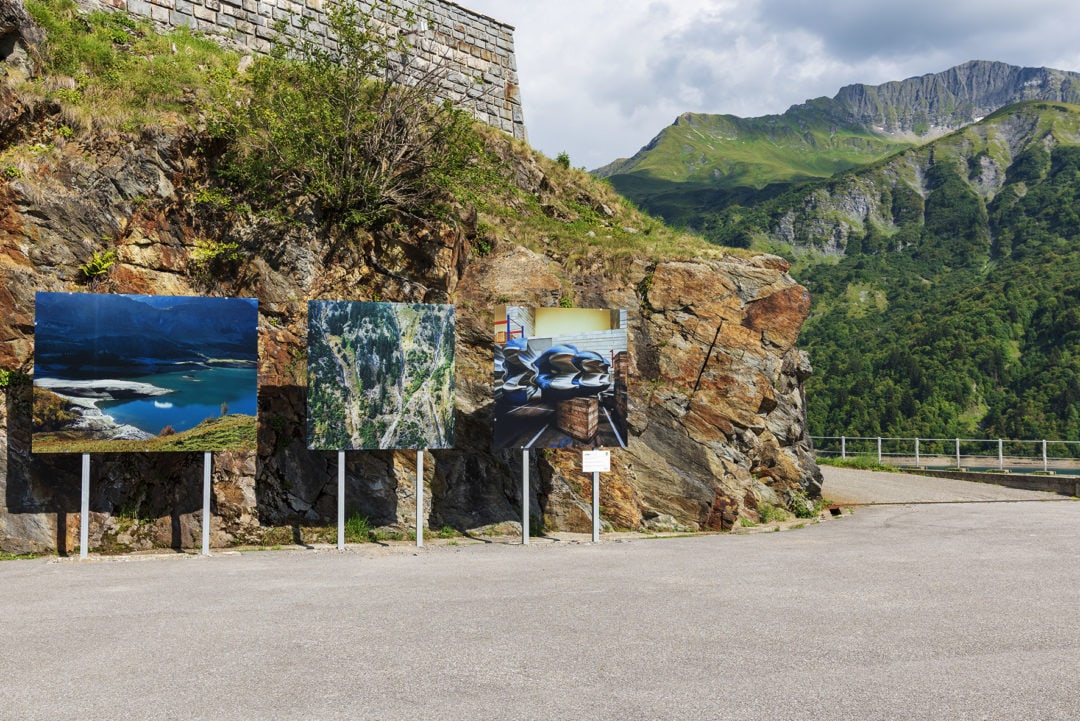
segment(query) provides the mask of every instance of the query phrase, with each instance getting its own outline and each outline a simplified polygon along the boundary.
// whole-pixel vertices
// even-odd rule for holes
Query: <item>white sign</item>
[[[597,450],[595,451],[583,451],[582,456],[582,470],[587,473],[592,472],[599,472],[603,473],[610,472],[610,451]]]

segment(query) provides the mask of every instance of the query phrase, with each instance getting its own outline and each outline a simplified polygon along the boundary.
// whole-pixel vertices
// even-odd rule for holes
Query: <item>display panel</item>
[[[36,293],[32,447],[33,453],[138,451],[142,452],[255,450],[257,442],[258,305],[256,299],[40,292]]]
[[[500,306],[495,311],[495,413],[494,444],[496,448],[579,448],[626,447],[627,368],[627,311],[605,309],[527,308],[516,306]]]
[[[455,315],[453,306],[417,304],[336,301],[310,301],[308,307],[308,369],[307,428],[308,448],[315,450],[427,449],[453,448],[454,441],[454,393]]]

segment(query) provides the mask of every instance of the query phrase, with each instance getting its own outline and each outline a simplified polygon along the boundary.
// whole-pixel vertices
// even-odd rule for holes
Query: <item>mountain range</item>
[[[254,364],[257,360],[257,305],[254,299],[73,293],[38,293],[36,297],[35,334],[37,341],[36,372],[41,375],[69,378],[97,378],[111,374],[148,374],[179,363],[208,364],[219,362]]]
[[[901,150],[924,143],[975,122],[1009,104],[1037,100],[1080,103],[1080,74],[1063,70],[1019,67],[1000,62],[972,61],[941,72],[878,85],[855,84],[844,87],[832,98],[816,98],[792,107],[782,114],[745,118],[729,115],[684,113],[630,159],[620,159],[595,171],[639,206],[673,224],[701,230],[708,236],[727,221],[730,206],[749,206],[782,193],[801,182],[823,178],[888,157]]]

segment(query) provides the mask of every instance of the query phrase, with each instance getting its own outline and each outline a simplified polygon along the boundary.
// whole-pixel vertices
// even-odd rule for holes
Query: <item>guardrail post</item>
[[[1003,452],[1003,440],[999,438],[998,441],[998,450],[999,466],[999,470],[1004,471]]]
[[[877,461],[880,466],[882,463],[882,438],[877,436]]]
[[[915,438],[915,465],[917,468],[921,467],[920,458],[920,440],[917,438]]]
[[[841,451],[842,459],[846,460],[847,456],[846,455],[846,437],[842,436],[841,439]]]
[[[961,468],[960,455],[960,439],[956,437],[955,441],[956,445],[956,467],[957,469]]]
[[[1043,472],[1048,474],[1048,466],[1047,445],[1047,441],[1044,439],[1042,443]]]

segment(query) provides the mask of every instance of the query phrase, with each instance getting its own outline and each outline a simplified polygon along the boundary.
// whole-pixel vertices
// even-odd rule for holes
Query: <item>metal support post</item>
[[[522,545],[528,545],[530,536],[530,493],[529,470],[529,453],[528,449],[522,449]]]
[[[956,449],[956,468],[961,468],[960,453],[960,438],[955,439]]]
[[[998,450],[999,470],[1004,472],[1003,449],[1003,440],[999,438],[998,441]]]
[[[210,512],[211,500],[211,484],[212,452],[204,452],[203,495],[202,532],[202,555],[210,556],[210,534],[211,516]]]
[[[90,456],[87,452],[82,455],[82,472],[81,495],[80,518],[80,559],[86,559],[88,554],[89,497],[90,493]]]
[[[1044,439],[1042,442],[1042,448],[1043,470],[1044,473],[1048,473],[1048,466],[1047,445],[1047,441]]]
[[[337,546],[338,550],[344,550],[345,546],[345,451],[338,451],[338,537]]]
[[[594,470],[593,477],[592,500],[593,523],[592,536],[592,543],[599,543],[600,525],[600,473]]]
[[[846,437],[841,436],[841,456],[845,461],[847,457],[846,452]]]
[[[423,547],[424,543],[423,535],[424,531],[423,508],[424,510],[423,495],[423,450],[417,450],[416,499],[416,547]]]
[[[877,436],[877,461],[879,465],[882,464],[882,438]]]
[[[921,468],[920,457],[920,439],[915,438],[915,464],[916,468]]]

